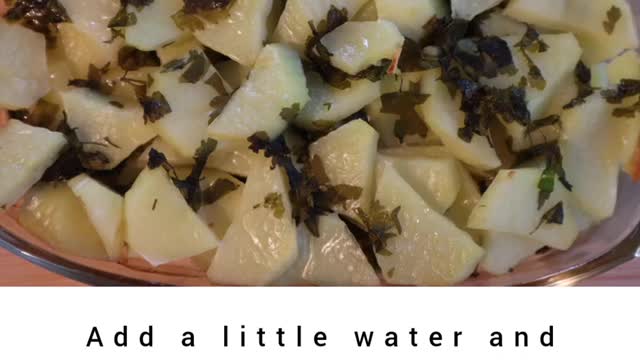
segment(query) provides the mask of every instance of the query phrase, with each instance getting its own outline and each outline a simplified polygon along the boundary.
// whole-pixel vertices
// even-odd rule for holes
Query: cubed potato
[[[209,280],[217,284],[240,285],[268,285],[282,276],[296,260],[298,253],[296,234],[296,225],[292,217],[292,207],[290,203],[286,176],[280,168],[271,169],[271,162],[264,158],[263,163],[253,169],[244,188],[240,208],[218,249],[208,273]]]
[[[482,170],[491,170],[499,167],[501,163],[494,148],[490,144],[486,137],[474,136],[471,142],[464,141],[458,135],[458,131],[464,124],[465,114],[459,110],[461,100],[459,95],[453,100],[445,84],[439,80],[441,70],[432,70],[425,73],[422,84],[422,93],[430,94],[429,98],[421,108],[425,120],[430,129],[439,137],[446,148],[457,158],[469,165]]]
[[[356,75],[371,66],[379,66],[383,60],[393,60],[403,46],[405,39],[393,22],[383,20],[369,22],[348,22],[340,26],[322,38],[321,42],[332,55],[330,59],[332,65],[337,68],[351,75]]]
[[[424,27],[433,17],[443,17],[449,14],[448,6],[445,1],[441,0],[375,0],[379,18],[393,22],[400,30],[404,36],[416,41],[421,40],[425,32]]]
[[[380,170],[377,181],[376,199],[384,209],[390,212],[399,207],[398,219],[402,230],[400,234],[388,240],[385,253],[376,254],[383,275],[387,283],[402,285],[451,285],[465,280],[474,272],[485,252],[477,245],[467,233],[457,228],[452,222],[429,207],[392,166],[385,166]]]
[[[184,5],[183,0],[162,0],[160,1],[154,1],[147,5],[139,9],[135,6],[131,4],[127,6],[127,12],[135,14],[137,20],[136,24],[124,28],[125,37],[127,44],[144,51],[152,51],[178,40],[183,34],[172,18]]]
[[[534,239],[548,246],[562,250],[566,250],[576,241],[578,234],[578,229],[569,204],[571,200],[569,191],[557,181],[554,191],[543,207],[539,209],[539,193],[538,184],[541,178],[543,170],[536,168],[528,168],[513,170],[504,170],[500,171],[470,216],[468,226],[474,229],[514,234]],[[563,203],[564,217],[562,224],[546,223],[543,218],[549,211],[560,203]]]
[[[309,149],[311,158],[317,156],[322,160],[327,175],[332,185],[348,185],[362,188],[362,195],[358,200],[350,201],[345,206],[339,205],[334,210],[349,216],[356,217],[355,210],[359,208],[367,212],[373,199],[375,174],[377,154],[377,148],[379,137],[376,131],[363,120],[355,120],[339,128],[312,144]]]
[[[66,139],[62,134],[42,128],[33,127],[16,120],[9,120],[8,126],[0,128],[0,174],[0,207],[14,204],[41,178],[44,173],[57,159],[59,154],[67,143]]]
[[[321,216],[319,222],[319,229],[320,237],[310,236],[310,255],[304,269],[303,278],[312,284],[324,286],[375,286],[380,284],[379,279],[358,243],[343,221],[337,215]]]
[[[123,224],[124,206],[124,201],[123,197],[85,174],[82,174],[72,179],[68,182],[68,186],[81,202],[91,223],[96,230],[102,240],[105,249],[110,260],[116,261],[122,257],[124,253],[124,228]]]
[[[195,256],[217,248],[219,243],[217,236],[189,206],[180,192],[163,168],[152,169],[144,169],[125,196],[126,241],[129,247],[152,265],[156,266]]]
[[[302,54],[309,38],[312,34],[310,23],[316,26],[323,20],[326,20],[329,11],[333,5],[338,9],[346,9],[348,17],[350,18],[356,15],[358,11],[368,0],[288,0],[283,13],[280,19],[273,35],[273,41],[288,44],[298,51]]]
[[[154,138],[156,134],[152,127],[144,123],[142,108],[136,103],[124,104],[123,109],[110,103],[110,99],[88,89],[80,88],[73,88],[61,94],[63,99],[64,105],[68,118],[68,124],[75,132],[79,140],[84,143],[83,150],[90,152],[100,152],[107,157],[109,162],[90,164],[97,169],[112,169],[118,165],[140,146]]]
[[[58,250],[66,254],[102,260],[108,259],[108,255],[105,249],[101,238],[92,224],[81,202],[65,183],[49,183],[36,186],[27,196],[25,204],[20,210],[19,223],[29,232]]]
[[[209,136],[219,140],[244,140],[256,133],[264,131],[272,138],[279,136],[286,128],[288,124],[281,116],[282,110],[296,108],[301,109],[310,101],[301,61],[297,53],[285,45],[277,44],[272,44],[265,47],[259,57],[248,79],[238,91],[236,91],[222,112],[209,127]]]
[[[246,66],[253,66],[264,46],[268,35],[267,23],[273,4],[273,0],[237,0],[231,6],[228,17],[216,23],[209,23],[204,30],[193,33],[199,41],[206,46],[221,53]]]
[[[46,95],[50,89],[46,50],[46,42],[44,36],[17,24],[9,24],[0,18],[0,46],[4,49],[0,53],[0,91],[0,107],[12,109],[28,108],[36,103],[38,99]]]

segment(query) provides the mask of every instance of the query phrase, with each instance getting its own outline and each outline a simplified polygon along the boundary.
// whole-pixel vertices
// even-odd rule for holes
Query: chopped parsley
[[[124,71],[135,71],[145,67],[156,67],[161,65],[160,59],[155,51],[142,51],[130,46],[123,46],[118,53],[118,64]]]
[[[270,193],[266,195],[263,203],[255,205],[253,209],[263,208],[272,210],[274,215],[278,219],[282,219],[286,211],[283,201],[281,193],[277,193],[273,192],[275,193]]]
[[[390,256],[394,254],[386,248],[388,240],[402,234],[403,230],[398,217],[402,207],[397,207],[390,211],[383,206],[376,200],[372,206],[370,211],[368,212],[360,208],[356,209],[356,213],[360,221],[363,228],[367,234],[367,247],[376,253],[383,256]]]
[[[535,233],[537,231],[545,224],[550,224],[563,225],[565,217],[565,211],[563,202],[560,202],[545,213],[542,217],[540,222],[536,228],[531,234]]]
[[[282,109],[280,116],[283,120],[288,122],[290,123],[294,122],[297,118],[299,114],[302,109],[299,103],[294,103],[291,107]]]
[[[87,79],[73,79],[69,81],[68,85],[73,87],[86,88],[103,95],[108,96],[112,95],[115,90],[116,82],[105,78],[106,74],[109,72],[110,64],[106,64],[104,67],[100,68],[90,63],[88,71]]]
[[[566,173],[563,167],[563,157],[557,144],[544,147],[544,154],[546,158],[546,166],[542,174],[538,184],[539,194],[538,205],[538,209],[542,209],[551,196],[555,189],[556,177],[568,191],[573,191],[573,186],[571,185],[566,177]]]
[[[417,135],[426,138],[428,132],[428,128],[415,107],[425,103],[429,96],[421,93],[420,83],[411,83],[407,91],[402,90],[398,92],[385,94],[381,95],[381,104],[382,102],[381,112],[387,114],[393,114],[399,116],[395,123],[394,130],[394,134],[402,143],[407,136],[412,135]]]
[[[346,209],[348,202],[360,199],[363,190],[358,187],[342,184],[335,185],[330,183],[330,179],[326,174],[322,160],[318,157],[300,156],[305,160],[301,170],[295,163],[291,152],[282,136],[272,141],[266,133],[262,132],[253,135],[247,140],[251,143],[250,149],[257,153],[263,152],[264,156],[272,159],[273,168],[277,166],[284,170],[288,178],[290,190],[289,196],[291,200],[294,220],[299,224],[303,223],[315,237],[319,236],[318,217],[333,212],[334,207],[341,206]]]
[[[211,196],[217,191],[207,189],[203,190],[200,183],[208,160],[211,155],[217,148],[217,141],[210,138],[206,140],[203,140],[200,146],[196,151],[194,158],[195,163],[189,175],[183,179],[178,176],[174,168],[168,161],[164,154],[152,148],[149,152],[149,158],[147,166],[151,169],[164,168],[170,176],[174,184],[180,191],[186,201],[193,210],[197,212],[202,206],[215,202],[219,197],[210,202],[212,198],[207,199],[207,196]]]
[[[159,120],[173,111],[170,105],[163,94],[159,91],[155,91],[149,96],[145,96],[139,100],[142,107],[144,111],[144,117],[145,123],[153,123]]]
[[[567,104],[562,108],[565,110],[571,109],[585,103],[586,99],[590,96],[594,94],[595,90],[591,85],[592,75],[591,69],[585,65],[582,61],[579,61],[574,71],[575,82],[577,86],[578,92],[577,97],[573,99]]]
[[[606,19],[603,23],[604,28],[608,35],[612,35],[615,30],[617,23],[621,20],[622,16],[622,12],[620,8],[616,6],[612,6],[607,12]]]

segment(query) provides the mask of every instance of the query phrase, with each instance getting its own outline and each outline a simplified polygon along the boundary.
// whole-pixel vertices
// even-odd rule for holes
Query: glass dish
[[[571,249],[565,252],[553,251],[533,257],[509,274],[497,277],[485,275],[470,279],[463,284],[471,286],[544,285],[572,285],[580,281],[600,274],[640,256],[640,185],[634,184],[626,175],[621,178],[618,206],[615,216],[585,233]],[[109,286],[130,285],[134,286],[153,285],[195,286],[210,285],[204,270],[188,260],[154,269],[139,260],[131,259],[118,263],[91,260],[70,256],[57,251],[41,241],[27,233],[7,214],[0,214],[0,246],[17,255],[35,264],[69,278],[92,285]]]
[[[481,275],[465,281],[464,286],[572,285],[615,268],[640,256],[640,184],[633,184],[628,176],[622,175],[620,182],[618,197],[618,205],[614,217],[593,228],[583,235],[570,250],[565,252],[553,251],[537,255],[517,267],[512,273],[502,276]],[[154,269],[140,260],[130,259],[120,263],[90,260],[67,255],[56,250],[40,240],[29,234],[6,213],[0,213],[0,247],[37,265],[71,279],[92,285],[103,286],[200,286],[211,285],[206,276],[206,270],[188,260]],[[637,17],[640,12],[640,0],[629,0]]]

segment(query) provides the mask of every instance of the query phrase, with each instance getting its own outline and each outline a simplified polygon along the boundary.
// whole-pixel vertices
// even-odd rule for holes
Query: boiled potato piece
[[[100,68],[108,63],[116,64],[118,51],[122,44],[122,39],[117,39],[109,44],[112,34],[108,26],[111,19],[116,15],[120,8],[120,1],[116,0],[61,0],[60,2],[65,8],[72,22],[58,25],[61,43],[73,67],[76,77],[85,77],[90,63]]]
[[[474,229],[514,234],[538,240],[545,245],[562,250],[567,250],[577,238],[578,230],[569,203],[571,201],[569,192],[557,180],[554,191],[541,209],[538,209],[539,190],[538,186],[543,170],[535,168],[527,168],[515,170],[501,170],[470,216],[468,226]],[[563,203],[564,219],[562,224],[551,224],[543,221],[544,215],[561,202]]]
[[[208,272],[209,279],[215,284],[249,285],[267,285],[280,278],[296,260],[298,253],[295,222],[292,218],[292,209],[288,193],[288,184],[284,172],[279,168],[271,169],[271,161],[263,160],[262,164],[254,168],[245,185],[239,211],[231,226],[227,231]]]
[[[92,35],[98,42],[106,42],[113,37],[108,25],[112,18],[117,14],[120,9],[120,0],[59,0],[59,2],[65,9],[74,24],[82,31]]]
[[[497,37],[515,36],[521,38],[525,35],[527,28],[526,24],[522,23],[511,18],[498,11],[494,11],[481,21],[479,26],[484,36],[499,36]]]
[[[546,52],[535,53],[529,52],[527,54],[540,70],[546,82],[544,89],[536,89],[531,83],[527,88],[527,105],[533,121],[544,117],[550,105],[558,94],[569,83],[574,84],[574,71],[582,53],[580,46],[573,34],[547,34],[540,37],[550,46]],[[520,151],[542,143],[556,140],[560,132],[557,127],[550,127],[536,133],[527,134],[526,127],[514,122],[506,125],[508,134],[513,138],[513,150]],[[526,58],[515,46],[522,38],[513,36],[504,38],[510,46],[518,72],[514,76],[502,75],[492,79],[484,79],[482,83],[499,88],[505,88],[518,85],[523,76],[527,76],[530,68]]]
[[[298,255],[295,261],[283,275],[270,284],[273,286],[306,286],[313,285],[303,278],[304,269],[309,258],[310,248],[309,238],[311,235],[304,225],[299,225],[297,231],[297,237]]]
[[[211,168],[220,170],[246,178],[253,168],[260,163],[262,157],[249,149],[249,143],[245,140],[240,141],[219,141],[215,152],[209,158],[207,162],[207,168]],[[195,163],[193,156],[185,157],[179,154],[176,150],[161,139],[156,139],[146,151],[141,156],[139,160],[141,166],[146,166],[148,159],[148,153],[151,148],[163,153],[167,158],[169,162],[175,166],[193,166]]]
[[[299,114],[295,120],[296,125],[308,130],[317,130],[332,126],[344,119],[357,112],[380,97],[381,82],[372,82],[366,79],[362,80],[351,81],[351,86],[343,90],[333,87],[323,81],[319,74],[313,72],[306,75],[311,99]]]
[[[351,21],[374,21],[379,19],[376,4],[376,0],[371,0],[363,6],[356,14]]]
[[[500,4],[504,0],[451,0],[452,14],[453,17],[468,20],[472,20],[478,15]]]
[[[348,123],[312,144],[309,149],[311,158],[318,156],[322,161],[327,175],[332,185],[347,185],[359,187],[363,190],[361,196],[358,200],[350,201],[345,206],[339,205],[333,210],[355,218],[355,209],[360,208],[367,212],[371,204],[374,192],[374,185],[378,143],[379,137],[376,131],[363,120],[356,120]]]
[[[117,260],[123,255],[124,249],[123,225],[124,203],[123,197],[85,174],[82,174],[70,180],[67,184],[71,190],[81,202],[91,223],[99,234],[110,260]]]
[[[596,64],[612,58],[626,49],[634,49],[638,47],[638,37],[630,4],[625,0],[607,0],[586,2],[582,0],[511,0],[505,10],[505,14],[517,20],[557,31],[574,32],[584,50],[583,58],[588,65]],[[613,7],[617,7],[621,12],[621,16],[615,25],[611,34],[606,31],[604,22],[608,20],[608,13]]]
[[[124,28],[126,43],[143,51],[152,51],[177,40],[181,37],[182,32],[176,25],[171,16],[177,13],[184,5],[183,0],[163,0],[159,1],[154,1],[138,10],[134,5],[127,5],[127,12],[135,15],[137,20],[136,24]]]
[[[41,178],[44,173],[55,161],[67,142],[62,134],[50,131],[43,128],[33,127],[16,120],[10,120],[6,127],[0,127],[0,176],[0,207],[14,204]]]
[[[469,218],[475,208],[482,197],[478,184],[467,169],[459,163],[457,163],[460,177],[460,190],[454,202],[445,214],[450,219],[461,229],[462,229],[469,233],[476,242],[480,244],[484,236],[484,232],[472,229],[467,226]]]
[[[536,252],[543,248],[543,244],[535,240],[517,235],[488,231],[484,237],[483,244],[486,254],[479,266],[480,270],[485,271],[493,275],[503,275],[508,273],[524,260],[536,254]]]
[[[88,89],[75,88],[61,94],[63,99],[65,110],[68,116],[67,120],[70,127],[75,130],[79,140],[86,144],[83,149],[89,152],[95,151],[106,155],[109,161],[104,164],[91,164],[98,169],[112,169],[118,165],[125,159],[137,148],[155,137],[155,133],[151,127],[144,124],[142,108],[137,104],[127,104],[122,108],[112,105],[109,99],[98,94]]]
[[[19,222],[27,231],[44,241],[56,249],[71,255],[103,260],[108,259],[108,255],[103,246],[103,242],[87,215],[82,203],[74,194],[65,183],[49,183],[36,186],[30,193],[26,200],[25,206],[20,209]]]
[[[298,226],[297,231],[297,237],[298,255],[293,265],[279,278],[272,284],[275,286],[291,286],[310,285],[303,277],[304,270],[309,259],[310,253],[310,238],[312,235],[304,224]]]
[[[37,100],[47,94],[50,89],[46,50],[46,42],[44,36],[17,24],[9,24],[0,18],[0,45],[3,49],[0,55],[0,93],[0,107],[12,109],[27,108],[35,104]]]
[[[390,164],[403,178],[422,198],[430,207],[439,213],[442,214],[450,208],[456,199],[461,188],[461,181],[457,161],[452,157],[431,158],[424,156],[400,156],[386,155],[382,154],[380,161]]]
[[[393,22],[399,28],[403,35],[415,41],[419,41],[423,37],[425,32],[424,27],[433,17],[442,17],[448,14],[448,7],[445,1],[439,0],[375,0],[379,18]]]
[[[390,211],[400,207],[398,219],[401,225],[402,233],[388,240],[386,248],[388,253],[376,255],[386,283],[402,285],[451,285],[465,280],[473,273],[484,254],[482,248],[477,245],[468,234],[456,227],[452,222],[429,207],[392,166],[384,166],[378,175],[376,197],[382,207]]]
[[[310,236],[311,247],[309,259],[304,269],[303,278],[313,284],[325,286],[375,286],[380,284],[379,279],[358,243],[345,224],[336,214],[319,217],[319,229],[320,237]]]
[[[286,128],[288,124],[281,116],[283,109],[292,108],[303,109],[309,99],[306,83],[301,61],[297,53],[285,45],[277,44],[272,44],[266,46],[260,55],[248,79],[238,91],[236,91],[222,112],[209,127],[209,135],[219,140],[243,140],[258,132],[264,131],[272,138],[279,136]]]
[[[613,215],[615,208],[617,197],[620,154],[619,138],[616,132],[615,122],[611,118],[612,107],[600,96],[596,94],[587,99],[586,103],[565,112],[562,116],[562,122],[564,133],[560,143],[564,159],[563,163],[569,182],[574,186],[573,193],[580,207],[597,221],[603,220]]]
[[[640,56],[636,50],[632,50],[626,52],[613,60],[608,64],[607,69],[608,79],[611,84],[618,84],[623,79],[636,79],[640,78]]]
[[[163,140],[171,145],[184,157],[192,157],[206,136],[211,114],[216,109],[211,106],[212,99],[231,93],[231,88],[224,81],[213,66],[210,66],[208,72],[196,83],[185,82],[181,80],[183,73],[189,70],[189,68],[178,71],[160,72],[151,75],[153,82],[148,91],[149,96],[158,91],[164,96],[171,108],[171,112],[153,123],[152,126]],[[207,84],[208,79],[218,76],[221,86],[224,87],[224,92],[211,85]],[[199,51],[197,53],[208,62],[203,52]]]
[[[267,23],[273,4],[273,0],[237,0],[230,7],[228,17],[216,23],[209,23],[204,30],[193,33],[202,44],[227,56],[237,62],[247,66],[252,66],[263,48],[268,35]]]
[[[279,21],[273,36],[274,41],[288,44],[301,53],[303,53],[306,44],[309,38],[312,34],[310,23],[316,26],[323,20],[326,20],[328,13],[332,6],[338,9],[346,9],[349,18],[355,16],[359,10],[369,0],[288,0],[283,13]]]
[[[453,100],[446,85],[439,80],[440,70],[432,70],[425,73],[422,84],[422,93],[430,95],[429,99],[421,107],[424,119],[431,130],[437,135],[448,150],[457,158],[469,165],[482,170],[489,170],[497,168],[502,164],[495,150],[490,144],[486,137],[474,136],[471,142],[466,142],[458,136],[458,131],[464,124],[465,114],[459,110],[461,99],[459,95]]]
[[[146,169],[139,175],[134,184],[125,196],[126,241],[130,248],[141,256],[152,265],[156,266],[198,255],[210,250],[217,248],[219,242],[217,237],[189,206],[166,172],[163,168],[152,169]]]
[[[321,42],[332,55],[330,59],[332,65],[337,68],[351,75],[356,75],[367,68],[380,65],[382,60],[393,60],[403,46],[404,38],[394,23],[384,20],[369,22],[348,22],[340,26],[322,38]]]

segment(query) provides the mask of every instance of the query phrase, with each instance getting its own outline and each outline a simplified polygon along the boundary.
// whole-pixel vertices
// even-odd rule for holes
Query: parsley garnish
[[[427,100],[429,96],[421,93],[420,87],[420,83],[411,83],[408,90],[385,94],[382,95],[381,100],[382,105],[381,110],[382,113],[398,115],[399,119],[395,122],[394,132],[396,136],[402,144],[406,136],[413,135],[418,135],[424,138],[427,136],[428,129],[415,107],[422,104]]]
[[[362,223],[363,227],[367,234],[368,247],[373,250],[378,254],[384,256],[389,256],[393,255],[387,248],[387,241],[392,238],[401,235],[403,231],[398,217],[402,207],[398,207],[390,211],[386,210],[376,199],[369,213],[360,208],[356,209],[356,213]]]
[[[622,17],[622,12],[620,8],[616,6],[612,6],[608,11],[606,15],[607,17],[603,24],[605,30],[610,36],[614,32],[617,24]]]
[[[257,209],[261,207],[268,209],[273,210],[274,216],[278,219],[282,219],[285,213],[286,209],[284,205],[281,193],[270,193],[266,195],[263,203],[255,205],[253,209]]]
[[[536,228],[531,234],[533,234],[541,228],[545,224],[552,224],[563,225],[564,223],[565,213],[564,206],[563,202],[560,202],[544,214],[540,222]]]
[[[162,93],[158,91],[154,91],[151,96],[145,96],[139,100],[142,107],[144,111],[144,117],[145,123],[149,122],[153,123],[159,120],[168,114],[172,112],[171,106],[170,105]]]
[[[135,71],[145,67],[156,67],[161,65],[161,61],[155,51],[142,51],[130,46],[123,46],[118,53],[118,64],[124,71]]]
[[[284,170],[287,175],[290,187],[290,197],[293,209],[293,216],[298,224],[304,223],[314,236],[319,236],[318,217],[332,212],[334,207],[341,205],[346,208],[348,201],[353,201],[360,198],[363,190],[361,188],[344,184],[332,185],[326,173],[321,159],[316,156],[311,159],[307,158],[301,170],[294,163],[291,152],[285,142],[283,136],[271,141],[266,133],[261,132],[253,135],[247,140],[251,143],[250,149],[257,153],[264,152],[264,156],[272,159],[273,168],[278,166]]]

